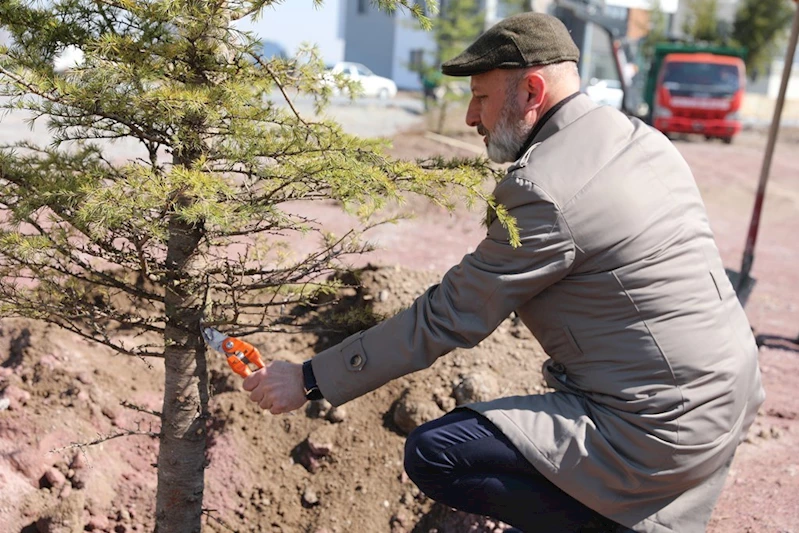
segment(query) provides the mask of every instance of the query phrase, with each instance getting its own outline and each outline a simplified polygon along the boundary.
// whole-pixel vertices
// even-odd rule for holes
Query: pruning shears
[[[252,364],[256,366],[256,370],[264,367],[261,355],[257,348],[250,344],[235,337],[228,336],[213,328],[209,327],[203,327],[202,332],[203,338],[209,346],[227,356],[227,361],[232,370],[237,374],[244,378],[250,375],[253,371],[249,365]]]

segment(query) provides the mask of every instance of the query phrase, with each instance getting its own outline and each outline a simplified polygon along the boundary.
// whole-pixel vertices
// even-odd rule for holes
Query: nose
[[[469,103],[467,110],[466,117],[466,124],[471,127],[477,127],[480,123],[480,116],[478,107],[475,99],[473,97]]]

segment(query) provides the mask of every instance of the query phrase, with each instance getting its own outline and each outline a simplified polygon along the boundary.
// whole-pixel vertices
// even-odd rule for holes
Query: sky
[[[265,8],[259,21],[244,20],[239,23],[239,28],[255,32],[261,39],[274,41],[283,46],[289,55],[294,54],[301,43],[311,42],[317,45],[324,61],[330,63],[343,60],[344,45],[343,40],[338,37],[340,20],[339,11],[342,0],[325,0],[321,8],[315,8],[312,0],[286,0],[284,3]]]

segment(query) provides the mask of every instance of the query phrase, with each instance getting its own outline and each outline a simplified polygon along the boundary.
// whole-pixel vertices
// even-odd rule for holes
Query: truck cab
[[[740,56],[708,52],[693,51],[668,53],[663,56],[656,74],[652,95],[651,122],[655,128],[666,134],[702,134],[708,139],[718,138],[729,144],[742,128],[738,114],[743,101],[746,79],[744,62]]]

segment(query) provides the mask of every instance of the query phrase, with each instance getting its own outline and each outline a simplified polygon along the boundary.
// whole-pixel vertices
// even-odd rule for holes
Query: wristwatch
[[[319,400],[323,399],[323,395],[318,387],[311,363],[310,359],[304,362],[302,366],[304,386],[305,396],[308,400]]]

